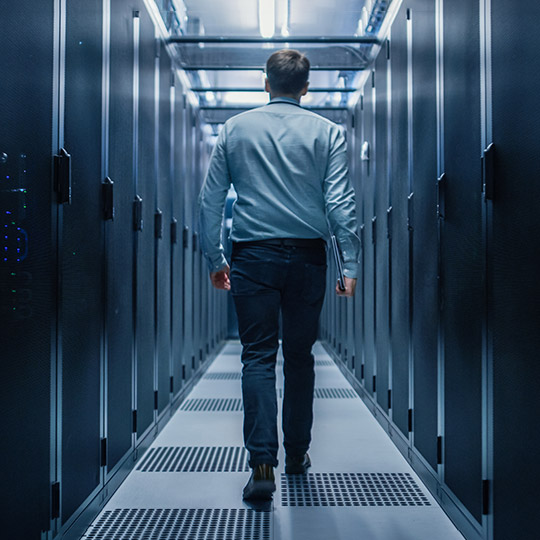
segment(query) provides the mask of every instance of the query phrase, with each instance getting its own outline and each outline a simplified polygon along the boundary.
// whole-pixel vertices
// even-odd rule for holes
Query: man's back
[[[241,241],[280,237],[318,238],[327,236],[327,226],[325,213],[324,182],[336,161],[340,161],[340,171],[346,171],[346,157],[344,140],[338,126],[284,98],[278,98],[265,106],[236,116],[226,123],[222,136],[229,174],[238,196],[234,209],[231,239]],[[333,152],[333,163],[329,159]]]

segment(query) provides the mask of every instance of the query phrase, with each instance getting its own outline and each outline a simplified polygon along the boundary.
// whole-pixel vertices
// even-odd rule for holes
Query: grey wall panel
[[[392,242],[391,255],[391,337],[392,359],[392,418],[402,433],[408,436],[409,379],[409,253],[408,204],[409,189],[408,106],[407,79],[408,69],[407,52],[407,8],[403,5],[392,27],[391,46],[390,50],[392,75],[392,128],[391,151],[392,175],[391,194],[392,216],[390,233]]]
[[[446,182],[445,201],[445,216],[442,241],[442,266],[445,400],[444,465],[445,481],[477,520],[481,522],[482,470],[481,455],[482,419],[481,414],[482,400],[482,323],[484,300],[484,273],[485,263],[482,221],[480,142],[480,88],[479,5],[465,0],[444,2],[443,19],[444,31],[444,140]]]
[[[500,540],[508,538],[523,540],[537,537],[540,524],[536,503],[539,476],[537,459],[540,437],[537,427],[539,409],[540,366],[538,362],[540,315],[538,269],[540,265],[540,225],[537,208],[540,197],[538,154],[540,111],[537,92],[540,82],[538,69],[539,55],[539,36],[536,25],[540,17],[540,5],[534,1],[522,2],[520,10],[516,10],[516,4],[508,0],[491,0],[492,43],[492,119],[493,139],[496,149],[493,203],[489,203],[491,210],[490,252],[488,261],[490,288],[490,314],[493,370],[494,460],[493,494],[494,538]]]
[[[438,293],[437,215],[436,210],[437,144],[436,59],[435,34],[435,6],[427,0],[410,1],[412,28],[412,75],[413,85],[412,108],[412,168],[414,200],[413,213],[413,306],[412,341],[414,372],[413,420],[414,444],[433,469],[437,471],[437,421],[438,401],[437,397]]]
[[[375,175],[375,214],[377,218],[375,234],[375,262],[374,266],[375,278],[375,343],[377,364],[376,373],[377,401],[384,410],[388,410],[389,368],[389,274],[387,212],[389,205],[388,158],[388,94],[387,76],[388,64],[387,53],[384,49],[377,58],[375,68],[376,108],[376,145],[375,158],[376,162]]]
[[[0,339],[2,346],[0,408],[4,433],[7,438],[1,450],[3,488],[0,497],[3,536],[17,540],[38,539],[41,531],[49,529],[50,499],[51,362],[55,355],[56,307],[56,264],[55,247],[56,198],[53,192],[51,175],[53,135],[53,2],[6,3],[2,8],[2,32],[0,36],[0,73],[0,142],[0,228],[2,234],[0,269]],[[19,238],[27,239],[27,251],[17,252],[21,248]],[[32,84],[28,84],[28,73],[32,73]]]
[[[101,193],[102,32],[102,0],[75,0],[67,4],[65,91],[65,146],[72,155],[72,203],[63,207],[63,227],[61,233],[60,259],[61,263],[61,310],[62,382],[61,401],[62,445],[61,463],[62,471],[62,523],[64,523],[100,484],[100,390],[104,288],[103,278],[103,221]]]
[[[171,254],[171,200],[172,194],[170,162],[171,156],[170,138],[171,130],[171,84],[172,80],[171,61],[162,42],[160,51],[159,66],[159,136],[157,198],[157,208],[161,211],[162,219],[162,232],[161,237],[156,239],[157,248],[156,267],[156,330],[157,334],[156,349],[158,368],[158,410],[160,414],[170,401],[170,390],[171,330],[171,268],[170,264]]]
[[[139,154],[137,191],[143,202],[143,230],[138,233],[137,258],[137,310],[136,333],[137,359],[137,400],[138,434],[141,435],[153,421],[154,399],[154,361],[155,347],[154,318],[154,214],[156,206],[155,196],[154,129],[155,118],[154,109],[154,62],[156,50],[153,25],[145,10],[140,11],[140,86],[139,109]]]
[[[111,2],[110,103],[109,175],[114,182],[114,200],[115,212],[114,221],[108,223],[107,240],[108,281],[107,288],[107,332],[108,384],[107,407],[108,471],[112,470],[129,449],[132,442],[132,376],[133,344],[133,268],[132,259],[134,239],[132,205],[134,189],[133,180],[133,20],[132,9],[121,0]]]

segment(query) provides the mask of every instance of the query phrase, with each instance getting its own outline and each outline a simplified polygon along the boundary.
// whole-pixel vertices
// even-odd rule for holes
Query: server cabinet
[[[192,289],[193,307],[193,363],[194,369],[199,369],[202,358],[202,349],[201,322],[202,318],[201,277],[201,255],[197,209],[197,201],[200,188],[200,161],[201,157],[199,124],[197,111],[193,111],[193,119],[191,132],[192,148],[191,158],[192,166],[192,172],[191,181],[193,188],[192,198],[189,202],[191,208],[193,236],[192,259],[193,291]]]
[[[389,252],[388,226],[390,218],[389,209],[389,186],[388,155],[389,113],[388,109],[389,97],[388,79],[389,59],[389,42],[385,41],[384,48],[377,58],[375,66],[375,81],[376,103],[375,107],[376,143],[375,159],[376,163],[374,174],[375,187],[374,204],[376,220],[374,224],[374,263],[373,267],[374,277],[375,303],[375,346],[376,368],[374,385],[376,389],[377,401],[383,410],[388,411],[389,367],[390,358],[389,335]]]
[[[433,470],[437,471],[438,399],[438,315],[439,311],[438,296],[438,236],[436,184],[437,174],[437,114],[435,6],[427,0],[415,0],[408,3],[410,7],[410,75],[412,82],[411,110],[411,187],[414,194],[409,209],[409,217],[412,230],[412,360],[413,364],[412,391],[412,412],[413,444]]]
[[[364,132],[364,99],[362,95],[356,108],[354,133],[355,141],[355,151],[354,155],[355,167],[354,183],[356,196],[356,208],[358,224],[358,232],[360,243],[359,271],[355,296],[354,332],[355,362],[355,375],[360,382],[364,384],[365,342],[365,270],[365,243],[364,239],[365,231],[364,191],[366,184],[366,178],[365,165],[367,156],[363,156]]]
[[[443,457],[444,481],[477,521],[481,521],[482,503],[482,325],[485,302],[484,286],[485,248],[482,215],[480,151],[480,89],[479,4],[465,0],[444,2],[442,14],[444,129],[444,177],[439,183],[439,199],[441,218],[441,237],[440,298],[442,309],[441,334],[441,350],[444,368],[444,414]]]
[[[365,360],[364,373],[366,390],[373,396],[376,390],[375,380],[376,368],[375,332],[376,305],[375,300],[375,238],[374,233],[376,224],[375,205],[375,184],[376,164],[375,157],[378,150],[375,146],[375,132],[376,128],[375,119],[376,96],[375,89],[375,72],[372,72],[371,81],[366,84],[364,99],[364,150],[368,158],[363,168],[363,179],[364,187],[363,191],[365,224],[364,235],[364,294],[365,300],[364,304],[365,342]]]
[[[134,345],[133,288],[133,256],[134,242],[133,211],[134,177],[134,125],[133,104],[134,26],[133,10],[123,2],[119,0],[111,2],[110,65],[109,142],[108,148],[109,162],[109,176],[113,183],[114,219],[107,222],[106,239],[107,286],[106,293],[107,319],[106,329],[107,389],[106,393],[107,419],[107,469],[109,474],[132,447],[132,409]]]
[[[485,147],[494,142],[494,150],[485,152],[484,190],[488,208],[490,225],[488,245],[489,311],[490,376],[493,384],[493,392],[488,401],[492,403],[492,443],[493,505],[486,509],[493,514],[494,538],[523,540],[538,537],[539,521],[537,508],[539,471],[537,455],[540,444],[538,425],[540,370],[538,360],[540,315],[538,269],[540,265],[540,225],[537,208],[540,197],[538,154],[540,111],[537,92],[540,82],[538,69],[539,53],[539,38],[536,25],[540,17],[540,5],[536,2],[522,2],[519,9],[511,0],[491,0],[486,27],[492,31],[485,38],[492,59],[486,74],[493,90],[487,96],[487,123]]]
[[[193,137],[192,133],[194,122],[194,114],[191,104],[186,108],[185,123],[185,127],[186,173],[184,181],[184,276],[183,284],[184,288],[184,360],[186,367],[186,379],[190,378],[195,366],[195,361],[193,339],[193,328],[194,324],[193,311],[194,305],[193,300],[194,296],[193,253],[193,230],[192,226],[194,218],[192,204],[195,189],[193,185],[193,160],[192,156],[193,148]]]
[[[172,74],[171,61],[164,44],[160,43],[158,51],[159,57],[156,62],[157,77],[159,81],[156,136],[157,140],[156,157],[156,181],[155,246],[155,281],[156,345],[157,371],[158,414],[161,414],[170,401],[171,353],[171,269],[170,265],[171,255],[171,199],[172,195],[170,170],[171,150],[170,142],[171,128],[171,92]]]
[[[60,285],[58,337],[61,387],[59,391],[61,435],[62,443],[59,456],[61,467],[61,520],[64,525],[80,506],[99,488],[101,467],[101,395],[104,286],[103,279],[103,231],[104,227],[101,188],[102,172],[102,4],[101,0],[75,0],[66,4],[64,146],[71,155],[71,203],[63,205],[59,214],[59,281]]]
[[[54,2],[5,3],[2,8],[2,32],[0,36],[0,96],[0,216],[1,242],[0,271],[0,313],[2,346],[0,408],[4,433],[7,438],[2,449],[2,492],[0,499],[3,510],[2,530],[4,537],[20,540],[39,538],[40,532],[50,530],[51,485],[56,477],[54,454],[55,437],[54,407],[54,377],[56,350],[56,215],[57,201],[53,185],[52,156],[58,152],[58,130],[52,119],[58,117],[57,101],[58,79],[54,46],[59,34]],[[25,31],[20,31],[23,20]]]
[[[155,317],[154,270],[156,189],[155,184],[155,124],[156,120],[155,93],[155,61],[157,49],[153,23],[145,10],[141,10],[139,18],[138,71],[139,84],[138,125],[139,138],[137,172],[137,196],[141,199],[140,222],[136,225],[139,229],[136,240],[136,372],[137,434],[141,437],[153,423],[155,404]]]
[[[390,148],[391,172],[390,198],[392,208],[389,233],[391,243],[390,264],[390,304],[392,377],[390,382],[392,389],[391,400],[393,421],[406,438],[409,431],[409,411],[410,297],[410,263],[409,197],[411,193],[409,159],[409,111],[408,78],[408,8],[403,4],[393,24],[390,45],[391,71],[391,87],[389,91],[392,97],[391,108],[392,123]]]
[[[173,152],[174,159],[172,201],[173,206],[172,215],[176,221],[174,225],[176,241],[173,241],[171,254],[172,258],[171,284],[172,292],[171,316],[172,340],[172,361],[173,391],[176,396],[183,383],[184,362],[183,349],[183,328],[184,322],[183,315],[184,293],[183,285],[184,277],[184,260],[183,233],[184,213],[183,209],[184,201],[184,184],[186,177],[185,126],[185,99],[181,82],[175,77],[174,99]]]

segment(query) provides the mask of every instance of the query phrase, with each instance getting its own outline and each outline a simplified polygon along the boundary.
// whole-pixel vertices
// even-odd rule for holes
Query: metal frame
[[[172,36],[167,41],[168,43],[181,44],[294,44],[322,44],[326,45],[333,44],[380,44],[379,38],[368,36],[361,37],[355,36],[323,36],[281,37],[265,38],[253,36],[254,37],[212,36]]]

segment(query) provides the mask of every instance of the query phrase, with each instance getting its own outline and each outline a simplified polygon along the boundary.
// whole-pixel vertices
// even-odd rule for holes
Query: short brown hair
[[[309,61],[305,55],[296,50],[288,49],[282,49],[272,54],[268,59],[266,65],[266,74],[272,91],[281,94],[295,95],[300,93],[308,81],[310,65]]]

